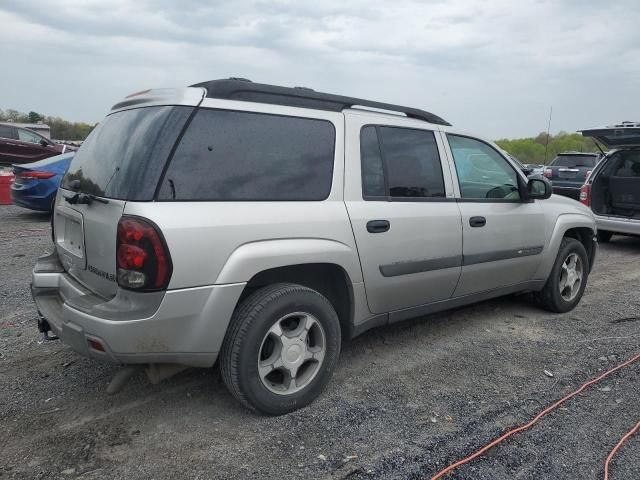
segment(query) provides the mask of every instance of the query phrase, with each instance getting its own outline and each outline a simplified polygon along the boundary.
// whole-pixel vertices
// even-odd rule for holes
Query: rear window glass
[[[170,152],[194,107],[174,106],[157,106],[122,111],[108,115],[100,125],[96,127],[83,143],[73,159],[61,186],[69,188],[72,181],[79,180],[82,192],[110,198],[144,201],[152,200],[160,176]]]
[[[550,164],[553,166],[578,167],[594,167],[596,163],[596,157],[589,155],[560,155],[554,159],[554,161]]]
[[[237,200],[287,201],[294,200],[322,200],[328,197],[331,189],[334,157],[335,129],[330,122],[323,120],[224,110],[200,109],[196,115],[179,143],[163,181],[159,196],[159,200],[210,200],[214,201]]]

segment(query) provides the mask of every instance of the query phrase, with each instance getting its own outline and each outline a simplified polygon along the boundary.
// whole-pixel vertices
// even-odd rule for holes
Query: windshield
[[[80,191],[103,197],[141,201],[152,200],[160,175],[171,150],[193,108],[181,106],[155,106],[117,112],[107,116],[103,122],[95,128],[79,149],[71,163],[67,175],[63,178],[62,188],[70,188],[71,181],[80,180]]]
[[[560,155],[550,164],[553,166],[578,167],[594,167],[596,163],[596,157],[592,155]]]

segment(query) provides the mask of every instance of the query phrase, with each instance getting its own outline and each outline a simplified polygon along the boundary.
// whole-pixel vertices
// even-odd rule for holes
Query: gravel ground
[[[640,239],[614,237],[611,243],[602,246],[582,303],[569,314],[555,315],[537,309],[528,296],[511,296],[369,332],[344,346],[339,366],[326,392],[311,406],[283,417],[271,418],[254,415],[241,408],[225,389],[217,370],[189,370],[153,387],[139,375],[118,395],[106,396],[105,388],[118,367],[79,357],[59,342],[40,343],[35,325],[36,313],[29,292],[30,270],[36,258],[50,248],[48,218],[16,207],[0,207],[0,443],[0,478],[112,478],[143,479],[265,478],[382,479],[428,478],[446,465],[476,450],[511,426],[523,423],[548,404],[611,367],[640,352]],[[602,478],[604,459],[621,436],[640,420],[640,365],[639,361],[601,382],[543,419],[541,423],[454,472],[448,478],[481,479]],[[640,435],[627,441],[612,462],[612,479],[640,479]]]

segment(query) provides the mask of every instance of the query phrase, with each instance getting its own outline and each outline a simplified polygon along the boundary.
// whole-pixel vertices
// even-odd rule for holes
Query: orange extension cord
[[[558,407],[568,400],[579,394],[588,387],[600,381],[611,374],[623,368],[640,359],[640,353],[593,379],[585,383],[578,389],[562,398],[536,415],[531,421],[526,424],[508,431],[501,436],[467,457],[450,465],[435,475],[431,480],[436,480],[441,478],[460,466],[469,462],[483,454],[506,439],[518,433],[528,429],[535,424],[544,416]],[[612,451],[607,459],[605,466],[605,480],[607,479],[608,471],[608,463],[622,443],[634,434],[640,426],[640,421],[637,426],[624,436]]]
[[[618,443],[610,453],[607,458],[605,464],[604,476],[604,480],[608,480],[609,476],[609,465],[611,460],[617,451],[625,441],[635,434],[640,428],[640,421],[633,428],[622,437]]]

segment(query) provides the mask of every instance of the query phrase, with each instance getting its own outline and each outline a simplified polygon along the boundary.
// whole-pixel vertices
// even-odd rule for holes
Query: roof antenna
[[[548,122],[547,137],[546,136],[545,152],[544,163],[546,166],[547,162],[547,153],[549,141],[550,129],[552,114],[552,106],[551,104]]]

